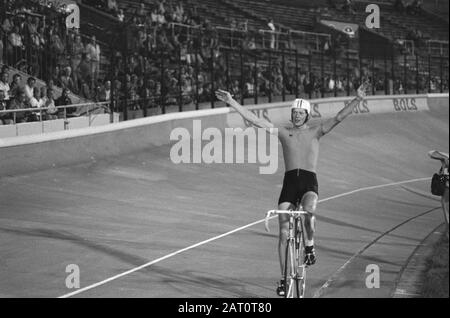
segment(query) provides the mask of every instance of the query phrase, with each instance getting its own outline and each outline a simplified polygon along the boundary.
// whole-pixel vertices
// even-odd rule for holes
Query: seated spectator
[[[41,96],[41,91],[38,87],[34,87],[33,92],[33,97],[31,98],[29,103],[32,108],[39,108],[43,106],[43,102]]]
[[[16,95],[16,91],[21,88],[21,84],[22,78],[20,74],[16,73],[13,77],[13,79],[10,85],[10,97]]]
[[[110,101],[111,97],[111,83],[110,81],[106,81],[104,86],[102,88],[99,93],[98,100],[101,102]]]
[[[36,83],[36,79],[32,77],[29,77],[26,84],[24,89],[26,97],[26,102],[28,102],[33,98],[34,90]]]
[[[12,117],[13,116],[9,113],[0,113],[0,125],[4,125],[13,124]],[[0,111],[4,111],[8,109],[7,105],[7,101],[5,99],[5,93],[4,91],[0,89]]]
[[[70,66],[66,66],[61,73],[61,75],[59,81],[61,83],[61,87],[63,88],[67,88],[71,91],[77,91],[76,86],[72,78],[72,70]]]
[[[56,106],[64,106],[73,105],[73,103],[69,96],[70,92],[71,91],[67,88],[64,88],[62,92],[62,95],[55,101]],[[66,110],[67,114],[71,114],[76,111],[76,108],[74,107],[69,107],[71,108],[66,108]]]
[[[7,72],[3,72],[0,77],[0,90],[3,91],[4,95],[4,99],[5,101],[9,101],[10,99],[10,86],[8,82],[9,76]]]
[[[59,110],[56,108],[55,103],[53,96],[53,89],[48,87],[46,91],[46,95],[43,99],[43,107],[45,108],[49,108],[44,112],[44,116],[46,120],[49,120],[58,119],[58,114]]]
[[[14,99],[10,102],[9,109],[12,110],[18,110],[27,108],[25,102],[26,97],[25,94],[24,90],[20,88],[18,88],[15,93],[15,95]],[[15,115],[16,120],[14,121],[17,123],[22,123],[27,121],[27,119],[28,113],[24,112],[16,112]],[[14,114],[13,117],[14,119]]]

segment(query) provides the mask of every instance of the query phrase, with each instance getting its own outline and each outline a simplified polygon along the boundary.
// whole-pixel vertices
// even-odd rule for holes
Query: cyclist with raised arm
[[[230,93],[222,90],[215,91],[217,98],[231,106],[246,120],[256,127],[266,129],[269,133],[277,134],[282,146],[286,172],[284,177],[283,186],[278,203],[278,210],[289,210],[294,209],[298,201],[307,213],[305,219],[306,240],[305,245],[305,257],[304,261],[306,265],[312,265],[317,261],[314,247],[315,213],[318,200],[318,186],[316,170],[319,152],[319,139],[328,133],[353,112],[353,108],[365,98],[368,84],[363,84],[358,88],[356,97],[332,118],[323,120],[318,125],[307,125],[311,115],[311,107],[309,101],[302,99],[296,99],[291,106],[291,127],[276,126],[263,118],[259,118],[254,114],[243,107],[233,99]],[[278,249],[282,278],[277,289],[277,294],[283,297],[285,292],[284,267],[287,239],[289,231],[289,215],[279,215],[279,242]]]

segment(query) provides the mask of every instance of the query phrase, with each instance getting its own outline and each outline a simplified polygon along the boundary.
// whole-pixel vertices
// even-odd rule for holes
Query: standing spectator
[[[270,47],[271,49],[275,49],[276,47],[276,34],[275,36],[276,28],[273,19],[270,19],[267,25],[269,28],[271,32],[270,41]]]
[[[9,101],[10,99],[10,86],[8,82],[9,76],[7,72],[3,72],[0,77],[0,91],[1,89],[4,93],[4,99],[5,101]]]
[[[87,58],[87,56],[84,52],[82,55],[82,59],[76,71],[80,89],[81,91],[81,87],[82,83],[90,82],[92,81],[91,74],[91,68],[90,63]]]
[[[83,53],[84,53],[85,49],[84,45],[81,40],[81,36],[77,34],[75,37],[75,41],[72,45],[71,48],[70,57],[71,67],[73,71],[72,74],[74,83],[77,84],[79,79],[77,69],[81,62]]]
[[[4,65],[3,64],[3,60],[4,60],[3,54],[4,50],[3,40],[4,34],[3,36],[3,31],[0,27],[0,64]]]
[[[55,61],[59,64],[63,59],[64,57],[65,47],[62,41],[57,32],[56,28],[52,28],[50,31],[51,33],[50,40],[49,44],[50,44],[51,55]]]
[[[24,46],[22,37],[20,33],[19,27],[15,26],[14,26],[13,30],[8,37],[10,48],[9,50],[10,60],[12,60],[14,64],[21,60],[24,54],[24,52],[25,46]]]
[[[61,85],[61,87],[66,88],[67,88],[72,91],[77,91],[75,83],[74,83],[71,74],[72,76],[72,70],[70,66],[67,66],[62,70],[61,75],[59,81]]]
[[[101,53],[100,46],[97,44],[95,36],[92,36],[91,41],[86,47],[86,53],[87,61],[90,62],[90,67],[91,79],[92,85],[97,82],[97,81],[99,74],[99,70]]]

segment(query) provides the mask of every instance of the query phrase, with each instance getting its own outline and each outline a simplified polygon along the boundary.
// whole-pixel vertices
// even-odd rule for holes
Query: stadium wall
[[[177,113],[155,116],[102,126],[55,132],[42,135],[26,136],[0,139],[0,177],[15,176],[35,171],[93,161],[104,158],[131,153],[164,145],[171,144],[170,135],[174,128],[186,128],[192,135],[193,119],[200,119],[203,128],[214,127],[222,130],[228,127],[244,127],[249,125],[242,120],[240,115],[228,108],[224,108]],[[411,95],[377,96],[370,97],[355,107],[354,114],[360,116],[370,116],[371,114],[384,113],[431,111],[448,114],[449,102],[448,94],[434,94],[430,95]],[[286,123],[290,117],[290,102],[285,103],[264,104],[246,107],[258,116],[263,117],[274,123]],[[313,118],[318,119],[331,117],[348,102],[351,98],[332,98],[311,101]]]

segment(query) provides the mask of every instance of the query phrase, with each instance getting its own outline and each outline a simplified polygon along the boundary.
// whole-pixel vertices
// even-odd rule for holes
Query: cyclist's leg
[[[306,239],[306,246],[313,245],[314,241],[315,225],[315,218],[314,214],[316,210],[318,199],[318,194],[312,191],[308,191],[302,198],[301,204],[304,211],[309,212],[305,217],[305,228],[307,236]]]
[[[281,277],[284,277],[285,262],[286,254],[286,250],[287,240],[289,233],[289,216],[280,214],[279,217],[279,246],[278,244],[279,257],[281,272]],[[281,210],[290,210],[294,208],[293,204],[289,202],[284,202],[279,204],[278,209]]]
[[[307,265],[313,265],[315,262],[314,241],[315,225],[315,219],[314,213],[315,213],[318,200],[318,194],[312,191],[308,191],[304,196],[303,195],[301,204],[304,211],[309,212],[305,217],[305,221],[304,223],[306,235],[305,242],[305,261]]]

